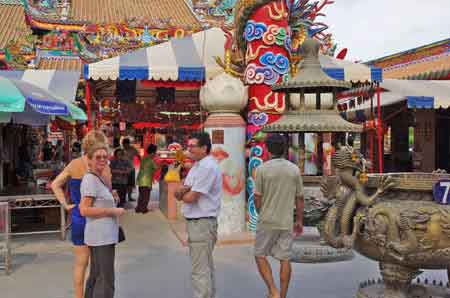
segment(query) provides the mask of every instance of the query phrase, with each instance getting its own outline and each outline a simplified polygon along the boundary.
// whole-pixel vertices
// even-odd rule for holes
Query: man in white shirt
[[[194,134],[189,140],[188,145],[189,156],[195,163],[186,178],[184,184],[176,193],[177,199],[184,202],[183,209],[183,213],[187,221],[187,227],[188,241],[192,266],[192,282],[194,298],[215,298],[215,283],[213,258],[212,254],[217,238],[217,217],[219,214],[222,196],[222,175],[219,167],[215,159],[210,155],[211,145],[209,134],[205,133]]]

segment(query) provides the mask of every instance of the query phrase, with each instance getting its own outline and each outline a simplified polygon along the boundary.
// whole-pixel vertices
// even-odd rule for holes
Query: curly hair
[[[106,136],[102,131],[98,130],[93,130],[89,132],[88,132],[82,141],[82,149],[85,154],[91,159],[94,153],[94,152],[100,149],[104,149],[108,151],[108,140]]]

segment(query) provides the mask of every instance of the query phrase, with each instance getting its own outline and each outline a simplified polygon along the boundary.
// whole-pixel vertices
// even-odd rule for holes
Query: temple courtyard
[[[122,220],[127,236],[126,242],[118,245],[116,260],[116,297],[125,298],[163,297],[172,298],[192,297],[189,274],[190,268],[188,249],[182,245],[170,227],[169,223],[158,210],[144,215],[138,215],[129,210]],[[71,278],[72,260],[71,241],[60,241],[57,235],[34,235],[25,237],[13,237],[13,269],[11,275],[7,276],[0,270],[0,297],[5,298],[69,298],[73,297]],[[294,264],[289,297],[322,298],[345,298],[354,297],[359,283],[365,279],[379,278],[377,263],[358,255],[352,261],[323,264]],[[265,288],[256,271],[256,267],[252,255],[252,244],[224,245],[216,248],[215,255],[218,294],[216,298],[241,298],[266,297]],[[421,278],[438,279],[447,282],[446,271],[425,272]],[[278,272],[278,265],[274,262],[274,272]]]

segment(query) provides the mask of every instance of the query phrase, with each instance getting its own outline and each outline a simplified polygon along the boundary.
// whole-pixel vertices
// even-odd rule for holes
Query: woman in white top
[[[91,259],[90,273],[86,285],[85,298],[114,298],[114,283],[115,279],[114,272],[115,246],[118,241],[118,218],[126,211],[122,208],[117,208],[111,190],[101,174],[107,166],[109,157],[107,145],[103,143],[98,143],[88,150],[87,155],[89,162],[89,170],[83,178],[81,185],[81,196],[80,211],[81,215],[86,217],[86,225],[84,235],[84,240],[90,249]]]

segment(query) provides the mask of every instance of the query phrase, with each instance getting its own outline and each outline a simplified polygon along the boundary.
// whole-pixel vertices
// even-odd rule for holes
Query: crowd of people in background
[[[15,171],[18,182],[25,182],[33,180],[34,177],[33,172],[33,161],[39,161],[43,163],[46,167],[54,169],[59,172],[64,168],[65,160],[64,148],[62,140],[57,140],[55,146],[48,140],[42,143],[41,149],[37,156],[33,156],[32,147],[28,142],[24,142],[23,144],[19,146],[17,153],[18,158]],[[72,159],[77,158],[73,157]]]

